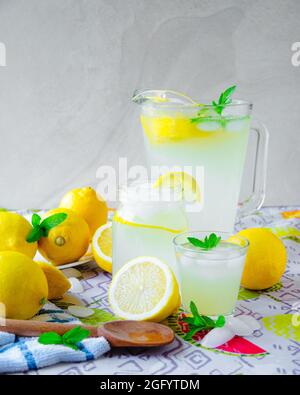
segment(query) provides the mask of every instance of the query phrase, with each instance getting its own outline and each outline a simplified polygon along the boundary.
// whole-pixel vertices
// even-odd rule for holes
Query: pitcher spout
[[[186,95],[182,93],[170,90],[135,90],[132,97],[132,101],[137,104],[143,104],[147,102],[152,102],[157,104],[162,103],[171,103],[183,105],[198,105],[193,99]]]

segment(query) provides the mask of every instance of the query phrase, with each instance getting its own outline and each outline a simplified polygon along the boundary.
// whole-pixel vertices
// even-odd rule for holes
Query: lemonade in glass
[[[139,256],[154,256],[160,259],[169,265],[176,277],[177,275],[176,260],[172,242],[174,237],[183,231],[187,231],[187,219],[184,211],[180,192],[173,189],[165,188],[153,188],[153,184],[139,183],[122,189],[120,193],[120,206],[114,215],[112,228],[113,232],[113,249],[112,253],[113,271],[113,275],[126,263],[130,260]]]
[[[215,232],[221,238],[218,244],[213,248],[206,249],[191,244],[190,239],[204,240],[209,234],[209,232],[190,232],[179,235],[174,239],[174,243],[178,265],[178,269],[180,289],[182,300],[182,304],[185,310],[189,311],[190,302],[193,301],[202,315],[210,316],[229,315],[233,313],[237,299],[246,256],[249,243],[246,239],[235,235],[231,241],[229,233]]]

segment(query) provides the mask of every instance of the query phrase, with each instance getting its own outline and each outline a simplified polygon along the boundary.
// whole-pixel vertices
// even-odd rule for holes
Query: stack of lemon
[[[69,191],[62,200],[59,208],[51,210],[41,218],[36,213],[32,217],[32,225],[21,214],[5,211],[0,211],[0,315],[8,318],[21,319],[29,319],[38,312],[48,299],[56,299],[62,297],[64,293],[68,291],[71,285],[67,278],[54,266],[57,266],[76,261],[86,253],[89,247],[90,241],[96,229],[107,221],[107,207],[105,201],[97,196],[95,191],[89,187]],[[38,262],[32,261],[38,251],[49,262]]]
[[[93,256],[99,267],[108,272],[112,273],[112,223],[107,221],[108,211],[106,203],[90,186],[69,191],[62,199],[58,208],[49,211],[41,219],[36,213],[32,216],[32,225],[22,216],[16,213],[0,211],[0,316],[18,319],[29,319],[37,313],[48,299],[58,299],[71,288],[70,282],[56,266],[76,261],[87,254],[90,244]],[[124,319],[162,321],[180,306],[179,288],[175,277],[168,265],[155,257],[143,256],[132,260],[125,265],[115,274],[109,290],[109,298],[112,309],[117,316]],[[245,229],[239,233],[251,242],[242,279],[242,287],[256,290],[266,289],[279,281],[285,270],[286,260],[286,251],[282,241],[268,229]],[[197,201],[201,200],[200,190],[193,177],[173,172],[159,178],[154,187],[167,186],[175,188],[180,184],[184,194],[191,195]],[[33,262],[37,250],[48,262]]]

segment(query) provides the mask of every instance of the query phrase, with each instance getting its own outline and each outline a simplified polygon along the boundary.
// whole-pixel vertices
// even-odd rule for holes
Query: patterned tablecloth
[[[27,374],[97,375],[116,374],[134,375],[139,374],[159,375],[170,374],[208,374],[212,375],[231,374],[300,374],[300,225],[299,212],[284,214],[284,212],[298,209],[294,207],[278,207],[274,208],[265,208],[249,217],[245,217],[236,224],[236,231],[248,227],[269,227],[282,238],[286,246],[288,254],[288,264],[287,269],[280,283],[265,292],[255,292],[241,289],[235,315],[245,314],[251,315],[260,321],[262,325],[261,330],[255,332],[255,335],[246,339],[239,339],[221,350],[210,350],[202,348],[196,341],[188,342],[182,340],[181,328],[177,323],[177,317],[173,316],[168,320],[168,324],[174,328],[177,334],[175,341],[171,345],[158,349],[114,349],[99,360],[73,364],[62,364],[32,372]],[[95,309],[93,316],[84,320],[88,323],[97,324],[111,319],[107,293],[111,278],[109,274],[105,273],[92,262],[79,267],[81,274],[80,280],[84,290],[81,294],[69,295],[63,300],[58,303],[59,307],[65,308],[71,303],[81,303]]]

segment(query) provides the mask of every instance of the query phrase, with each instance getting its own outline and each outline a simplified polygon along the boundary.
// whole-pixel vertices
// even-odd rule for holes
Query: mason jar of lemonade
[[[120,205],[114,216],[112,228],[113,234],[113,250],[112,254],[113,270],[113,275],[126,263],[131,259],[140,256],[155,256],[167,263],[174,273],[177,278],[176,259],[172,242],[175,236],[187,230],[187,219],[185,213],[180,189],[166,187],[156,188],[151,184],[145,183],[137,183],[120,190]]]

